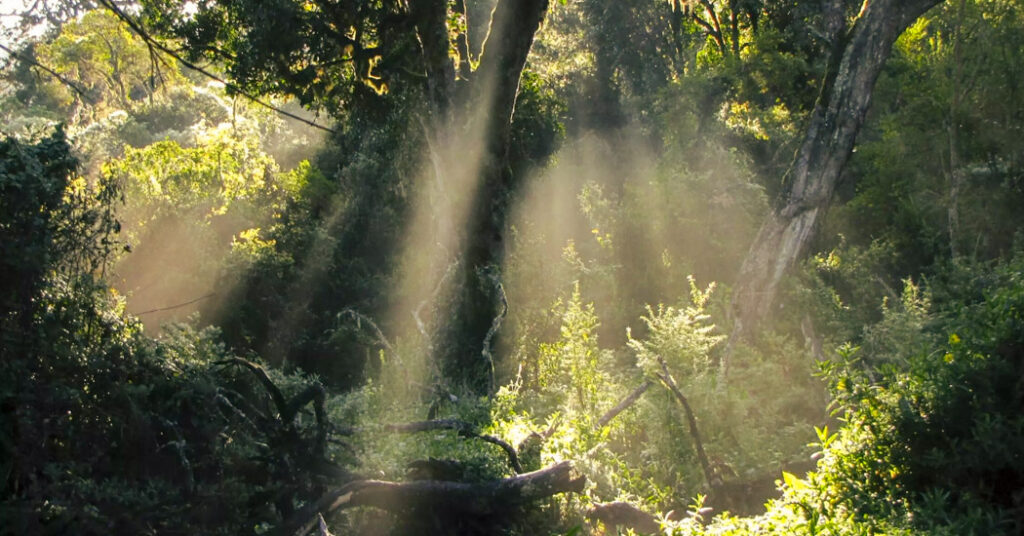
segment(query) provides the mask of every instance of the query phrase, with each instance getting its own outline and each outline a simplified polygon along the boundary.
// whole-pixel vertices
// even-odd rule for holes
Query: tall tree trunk
[[[548,0],[501,0],[492,13],[491,28],[484,45],[479,67],[473,78],[474,83],[468,114],[480,113],[483,150],[478,188],[474,195],[467,224],[467,237],[452,318],[443,332],[442,356],[448,377],[464,384],[479,393],[489,393],[493,388],[493,360],[491,349],[506,308],[500,273],[505,248],[504,237],[509,204],[517,190],[509,159],[511,124],[521,76],[536,33],[547,11]]]
[[[426,66],[428,97],[440,124],[447,125],[450,121],[450,114],[455,92],[455,68],[449,56],[448,0],[417,0],[410,3],[410,12],[416,25],[416,29]]]
[[[772,309],[780,283],[787,272],[805,253],[830,203],[842,171],[849,158],[868,109],[875,82],[898,36],[922,14],[943,0],[866,0],[852,26],[836,43],[835,52],[802,144],[788,174],[788,184],[780,203],[769,212],[741,268],[732,303],[734,319],[733,341],[749,338],[758,324]]]
[[[962,43],[963,39],[962,32],[963,19],[966,15],[966,0],[960,0],[953,35],[953,66],[951,96],[949,107],[948,143],[949,147],[949,178],[950,186],[948,211],[948,230],[951,258],[955,261],[961,254],[957,244],[960,237],[959,212],[959,200],[961,189],[964,179],[959,150],[959,127],[961,102],[964,95],[962,89],[963,72]]]

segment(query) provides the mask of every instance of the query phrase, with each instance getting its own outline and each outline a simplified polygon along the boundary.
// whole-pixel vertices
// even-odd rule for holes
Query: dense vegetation
[[[1024,531],[1024,162],[1024,3],[1018,0],[878,1],[661,0],[377,1],[38,2],[4,27],[6,59],[0,84],[0,534],[643,534],[1018,534]]]

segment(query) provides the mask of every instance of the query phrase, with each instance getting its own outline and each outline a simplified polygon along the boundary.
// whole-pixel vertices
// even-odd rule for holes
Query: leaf
[[[794,490],[800,490],[807,489],[808,485],[803,480],[791,473],[784,471],[782,473],[784,482],[787,487]]]

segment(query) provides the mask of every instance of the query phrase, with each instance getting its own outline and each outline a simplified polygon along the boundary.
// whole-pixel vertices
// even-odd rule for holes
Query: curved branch
[[[585,513],[588,520],[599,521],[609,528],[621,526],[645,534],[655,534],[660,531],[661,526],[656,517],[627,502],[617,501],[613,502],[596,504]]]
[[[510,444],[495,436],[480,434],[474,434],[475,437],[498,446],[504,450],[509,459],[509,462],[516,474],[523,474],[524,471],[514,447]]]
[[[41,69],[77,93],[84,100],[88,100],[89,98],[85,91],[76,84],[74,82],[32,58],[18,53],[0,43],[0,49],[6,52],[15,58],[35,66]]]
[[[392,354],[398,358],[398,354],[381,329],[371,318],[364,314],[351,308],[346,308],[337,314],[337,318],[341,318],[347,315],[355,319],[358,328],[362,328],[362,322],[369,324],[374,331],[379,342],[383,346]]]
[[[452,430],[457,432],[460,436],[470,438],[477,438],[497,446],[504,450],[514,471],[518,474],[523,474],[523,468],[514,447],[507,442],[495,436],[480,434],[474,431],[474,426],[467,422],[455,419],[438,419],[434,420],[421,421],[399,424],[384,425],[384,430],[402,433],[413,433],[436,430]]]
[[[282,415],[282,421],[287,425],[291,425],[299,410],[308,403],[313,403],[317,426],[317,433],[314,447],[317,455],[322,455],[325,449],[329,425],[325,408],[326,392],[322,385],[316,384],[309,386],[301,393],[292,398],[286,406],[286,413]]]
[[[443,511],[462,516],[484,516],[558,494],[583,491],[586,480],[574,470],[571,462],[565,461],[548,468],[499,480],[475,484],[456,482],[426,480],[409,482],[396,482],[369,480],[354,482],[326,493],[318,500],[305,506],[272,533],[278,536],[301,535],[313,527],[319,515],[326,515],[336,510],[362,506],[369,506],[397,513],[420,509],[431,512]]]
[[[715,476],[705,451],[702,439],[699,430],[695,415],[687,400],[670,374],[663,358],[659,357],[658,360],[663,373],[656,374],[656,377],[669,389],[683,408],[687,418],[690,432],[694,440],[695,449],[704,474],[709,485],[713,488],[718,487],[720,481]]]
[[[248,360],[237,357],[233,357],[228,359],[215,362],[216,365],[236,365],[244,367],[250,370],[257,378],[271,397],[280,416],[284,421],[284,416],[288,414],[288,405],[284,396],[280,390],[268,376],[265,369],[259,365]]]
[[[497,275],[491,275],[501,303],[501,311],[493,318],[491,326],[487,332],[483,341],[481,353],[487,363],[489,371],[489,377],[488,394],[493,394],[495,383],[495,378],[494,359],[491,347],[492,340],[499,330],[504,319],[507,315],[508,311],[508,303],[506,294],[503,286]]]

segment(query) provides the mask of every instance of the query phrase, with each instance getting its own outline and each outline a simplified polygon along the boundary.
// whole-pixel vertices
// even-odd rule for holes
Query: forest
[[[2,2],[0,37],[0,535],[115,534],[334,535],[1011,535],[1024,533],[1024,34],[1024,0],[21,0]]]

